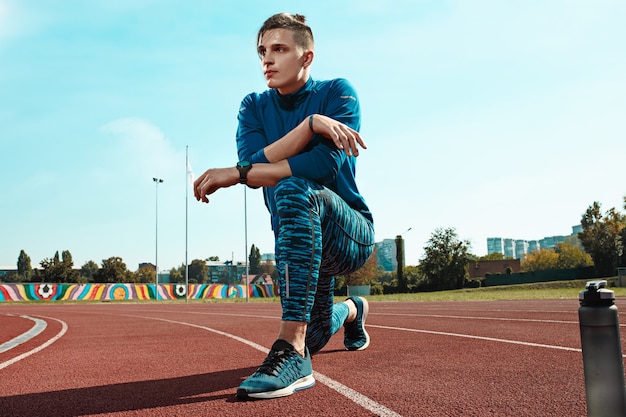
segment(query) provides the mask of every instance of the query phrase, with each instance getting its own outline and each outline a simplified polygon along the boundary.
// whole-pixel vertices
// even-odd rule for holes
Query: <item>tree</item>
[[[261,262],[261,255],[259,250],[254,244],[251,246],[250,253],[248,259],[249,264],[248,265],[249,274],[256,275],[262,273]]]
[[[577,234],[572,234],[574,235],[566,236],[565,239],[564,243],[568,243],[570,244],[574,247],[580,250],[584,253],[584,248]]]
[[[26,282],[31,280],[33,273],[31,265],[31,261],[30,257],[26,254],[24,250],[21,250],[18,257],[17,266],[17,270],[18,280]]]
[[[612,208],[602,215],[600,202],[594,202],[586,211],[582,216],[581,223],[583,230],[578,236],[586,252],[589,253],[596,267],[599,277],[611,276],[615,274],[617,266],[622,260],[624,253],[624,229],[626,225],[626,218]]]
[[[79,272],[73,269],[73,259],[71,254],[69,250],[64,250],[61,255],[62,274],[61,278],[61,282],[67,283],[72,282],[77,282],[79,277]]]
[[[424,277],[419,266],[407,266],[404,271],[405,278],[409,289],[418,287],[424,280]]]
[[[54,282],[61,283],[76,282],[78,281],[79,273],[73,269],[73,263],[71,253],[67,250],[62,252],[62,257],[59,256],[59,252],[57,250],[53,258],[46,258],[40,262],[42,269],[38,271],[37,278],[42,282]]]
[[[522,272],[537,271],[553,269],[558,268],[559,256],[554,250],[545,248],[536,250],[524,256],[520,264],[520,268]]]
[[[349,286],[368,285],[377,278],[378,274],[378,260],[376,254],[376,250],[375,248],[372,254],[361,268],[354,272],[346,275],[345,284]]]
[[[145,265],[137,270],[135,273],[136,281],[140,283],[155,283],[156,279],[156,272],[154,267],[150,265]]]
[[[593,262],[590,255],[579,248],[570,243],[565,242],[561,242],[556,245],[554,250],[558,255],[558,259],[557,268],[562,269],[571,269],[583,267],[592,266]]]
[[[504,260],[505,258],[504,254],[497,252],[493,252],[493,253],[483,256],[482,255],[479,259],[480,261],[499,260]]]
[[[208,277],[208,268],[205,261],[198,259],[194,259],[188,267],[188,276],[189,280],[200,284],[205,283]]]
[[[272,261],[266,260],[261,265],[261,273],[265,273],[273,276],[276,268],[275,267],[274,263]]]
[[[185,266],[183,263],[180,267],[176,268],[172,268],[170,271],[170,282],[173,283],[184,283],[185,281]]]
[[[623,250],[619,265],[622,266],[626,266],[626,227],[624,227],[621,231],[621,242]],[[623,209],[626,210],[626,196],[624,196],[623,199]]]
[[[131,274],[127,269],[126,265],[120,257],[110,257],[110,258],[102,260],[102,266],[95,275],[94,281],[100,283],[105,283],[128,282],[132,281]]]
[[[58,258],[58,252],[56,252],[56,256],[53,258],[44,258],[40,263],[41,268],[37,274],[37,279],[41,282],[53,282],[57,281],[57,277],[58,273],[57,269],[59,261]]]
[[[99,269],[99,267],[97,263],[91,260],[87,262],[81,267],[81,269],[80,274],[85,278],[87,282],[93,282],[94,278],[97,273]]]
[[[425,278],[427,286],[433,290],[442,290],[462,288],[468,276],[467,265],[471,257],[469,252],[470,244],[468,241],[460,241],[454,228],[438,228],[432,234],[424,250],[425,255],[420,261],[420,269]]]

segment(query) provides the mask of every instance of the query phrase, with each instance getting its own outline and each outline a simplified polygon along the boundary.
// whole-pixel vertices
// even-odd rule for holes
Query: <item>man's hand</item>
[[[232,167],[230,168],[217,168],[209,169],[206,171],[194,181],[194,195],[197,200],[205,203],[209,203],[207,196],[213,193],[219,189],[229,187],[235,185],[239,182],[239,173],[236,167]]]
[[[310,125],[314,133],[319,134],[330,140],[332,140],[338,149],[344,149],[347,155],[359,156],[358,144],[365,150],[367,147],[359,132],[358,132],[344,124],[329,117],[322,115],[316,114],[308,117],[313,117],[312,124]]]

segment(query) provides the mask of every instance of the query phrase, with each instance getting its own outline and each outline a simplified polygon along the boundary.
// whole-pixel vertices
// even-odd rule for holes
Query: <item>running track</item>
[[[373,342],[365,352],[344,351],[341,331],[322,352],[312,358],[317,386],[285,398],[262,401],[237,401],[234,393],[239,383],[259,366],[276,335],[280,314],[279,303],[252,303],[30,304],[0,305],[0,416],[301,416],[586,416],[586,407],[576,300],[461,302],[371,302],[367,326]],[[618,299],[619,312],[626,312],[626,300]]]

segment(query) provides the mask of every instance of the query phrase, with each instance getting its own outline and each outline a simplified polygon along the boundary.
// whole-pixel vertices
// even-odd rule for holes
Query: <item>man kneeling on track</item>
[[[360,127],[360,111],[358,98],[352,85],[345,79],[318,81],[309,77],[314,55],[313,35],[303,16],[281,13],[267,19],[257,34],[257,50],[268,88],[263,94],[251,93],[242,100],[238,116],[237,144],[239,161],[235,167],[207,169],[194,183],[194,193],[197,200],[208,203],[208,196],[219,189],[242,183],[254,188],[263,187],[264,199],[271,216],[271,223],[275,236],[275,251],[282,310],[282,318],[277,339],[261,366],[238,387],[238,398],[277,398],[314,386],[311,355],[323,348],[334,333],[344,326],[344,345],[349,350],[362,350],[368,347],[370,339],[364,327],[368,311],[368,301],[358,296],[335,304],[333,300],[334,276],[348,274],[360,268],[372,254],[374,243],[373,217],[356,184],[355,169],[359,148],[366,146],[358,131]]]

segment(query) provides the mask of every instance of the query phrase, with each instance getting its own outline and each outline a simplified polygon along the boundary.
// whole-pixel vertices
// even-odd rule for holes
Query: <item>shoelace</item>
[[[272,350],[258,369],[258,371],[272,376],[278,376],[279,372],[283,366],[293,355],[298,354],[292,350]]]

